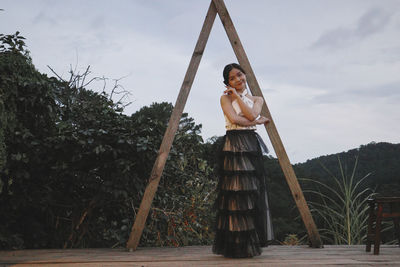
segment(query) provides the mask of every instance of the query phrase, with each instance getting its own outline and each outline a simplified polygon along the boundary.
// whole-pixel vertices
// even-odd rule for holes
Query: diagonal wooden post
[[[227,34],[238,61],[245,71],[249,87],[253,95],[260,96],[264,98],[264,103],[261,114],[271,120],[271,122],[265,125],[268,134],[288,184],[308,233],[311,244],[314,247],[322,247],[320,236],[297,179],[282,142],[279,135],[260,88],[240,40],[223,0],[211,0],[215,5],[216,9]]]
[[[160,148],[157,158],[153,166],[147,187],[146,188],[141,202],[140,207],[133,226],[131,232],[127,245],[128,250],[136,250],[140,240],[151,205],[155,195],[171,146],[185,105],[199,65],[210,33],[216,16],[216,11],[215,7],[211,2],[197,42],[183,82],[164,136]]]
[[[217,11],[219,15],[238,60],[246,72],[250,89],[254,95],[260,96],[264,98],[239,38],[225,5],[223,0],[212,0],[197,43],[190,62],[165,134],[156,160],[153,167],[146,189],[127,244],[127,248],[131,250],[136,250],[156,191],[180,120],[189,93],[209,36]],[[271,115],[264,99],[264,103],[262,111],[262,115],[271,119],[271,122],[265,126],[293,196],[307,230],[311,243],[312,247],[322,247],[322,243],[317,229],[307,205],[305,199],[276,128]]]

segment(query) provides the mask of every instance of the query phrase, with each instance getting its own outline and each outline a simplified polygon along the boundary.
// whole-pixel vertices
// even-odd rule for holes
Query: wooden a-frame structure
[[[126,247],[131,251],[136,250],[156,191],[181,117],[202,56],[217,13],[218,13],[239,63],[245,71],[249,87],[253,95],[263,97],[262,93],[248,59],[223,0],[212,0],[210,5],[183,82],[164,136],[160,148],[158,155],[152,169],[148,183],[146,188]],[[278,133],[275,125],[265,101],[260,115],[270,118],[270,123],[265,125],[268,134],[292,194],[308,233],[309,238],[312,247],[322,247],[322,243],[316,226],[306,202],[302,191],[300,187],[293,169]]]

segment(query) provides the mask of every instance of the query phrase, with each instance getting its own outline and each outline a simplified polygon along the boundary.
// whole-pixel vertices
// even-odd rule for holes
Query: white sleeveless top
[[[231,122],[228,117],[224,114],[226,124],[225,125],[226,130],[255,130],[257,126],[244,126],[236,124]],[[251,108],[253,107],[254,103],[247,95],[248,94],[247,89],[245,89],[242,94],[238,93],[245,104],[249,106]],[[238,115],[243,116],[243,114],[239,105],[236,99],[232,102],[232,104],[233,108]]]

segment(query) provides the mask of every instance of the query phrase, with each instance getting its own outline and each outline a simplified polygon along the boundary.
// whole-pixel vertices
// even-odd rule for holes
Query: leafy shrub
[[[0,248],[116,247],[125,245],[153,164],[173,107],[170,103],[155,103],[138,111],[130,116],[123,114],[123,103],[113,102],[107,92],[97,93],[88,89],[89,83],[84,81],[89,72],[82,74],[71,73],[69,81],[40,74],[34,67],[28,53],[25,49],[23,38],[18,34],[1,36],[0,56],[0,120],[1,124],[0,139],[0,221]],[[142,240],[141,245],[163,245],[208,244],[212,234],[209,228],[211,217],[210,211],[215,185],[212,169],[205,160],[207,152],[200,136],[201,125],[196,125],[193,119],[183,114],[153,206]]]
[[[331,183],[324,183],[317,180],[303,178],[302,181],[311,183],[315,189],[304,190],[305,194],[311,194],[315,196],[314,200],[308,202],[315,217],[319,223],[319,229],[322,237],[326,243],[333,244],[344,244],[349,245],[358,244],[362,244],[366,237],[366,230],[368,214],[368,210],[367,199],[372,196],[373,192],[370,188],[363,188],[362,183],[369,177],[369,173],[360,179],[356,179],[356,171],[358,158],[355,159],[355,162],[350,174],[346,172],[338,156],[338,166],[342,177],[337,177],[323,165],[322,166],[331,178]]]

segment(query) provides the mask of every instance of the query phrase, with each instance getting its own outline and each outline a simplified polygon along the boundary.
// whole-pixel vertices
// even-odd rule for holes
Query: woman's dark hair
[[[235,68],[239,70],[245,74],[246,74],[242,67],[238,64],[236,63],[232,63],[225,66],[223,72],[224,84],[229,85],[229,74],[231,70]]]

